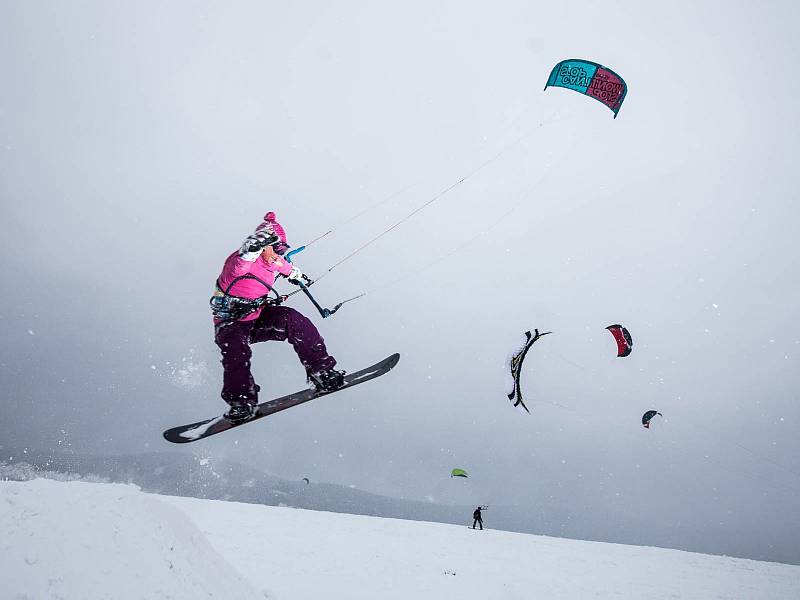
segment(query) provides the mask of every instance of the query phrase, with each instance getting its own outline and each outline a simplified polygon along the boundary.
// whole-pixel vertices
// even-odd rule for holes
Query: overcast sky
[[[567,4],[529,2],[0,2],[0,197],[3,215],[0,374],[2,384],[1,444],[108,454],[167,451],[235,458],[288,478],[310,477],[384,494],[449,503],[559,504],[645,515],[655,513],[665,525],[718,515],[736,527],[797,525],[800,479],[798,384],[800,348],[796,176],[799,6],[793,2],[575,2]],[[332,232],[296,259],[313,278],[466,176],[466,180],[336,269],[313,289],[323,305],[368,292],[323,322],[301,295],[290,304],[314,319],[341,368],[353,371],[397,351],[403,356],[397,370],[380,380],[181,449],[161,440],[162,429],[220,413],[221,370],[207,303],[222,262],[272,209],[295,246]],[[617,119],[602,104],[565,89],[542,90],[552,67],[564,58],[586,58],[606,65],[624,77],[630,90]],[[257,346],[253,367],[263,400],[305,387],[304,374],[288,343]],[[532,415],[511,407],[503,392],[503,360],[527,328],[554,331],[536,344],[526,360],[523,387]],[[605,326],[625,324],[634,338],[634,353],[622,360]],[[649,432],[639,422],[648,408],[665,415]],[[469,470],[470,480],[449,479],[453,466]]]

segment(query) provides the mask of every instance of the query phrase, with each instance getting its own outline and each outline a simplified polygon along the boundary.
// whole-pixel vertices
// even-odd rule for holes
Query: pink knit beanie
[[[284,229],[276,220],[276,216],[274,212],[270,211],[264,215],[264,220],[256,229],[256,231],[261,231],[265,230],[272,234],[277,235],[281,242],[280,244],[275,244],[275,251],[279,254],[283,254],[290,247],[287,241],[287,237]]]

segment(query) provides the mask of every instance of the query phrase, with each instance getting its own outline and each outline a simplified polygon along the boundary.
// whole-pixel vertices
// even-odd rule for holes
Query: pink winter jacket
[[[277,273],[288,276],[292,270],[292,265],[282,258],[278,258],[274,263],[268,264],[259,253],[255,260],[249,261],[241,257],[238,251],[231,254],[226,260],[218,280],[218,285],[224,292],[235,278],[249,273],[262,280],[267,284],[273,286]],[[229,291],[230,295],[246,298],[256,298],[264,296],[269,291],[260,283],[254,279],[246,278],[236,282]],[[239,321],[248,321],[257,319],[264,307],[262,307],[243,318]]]

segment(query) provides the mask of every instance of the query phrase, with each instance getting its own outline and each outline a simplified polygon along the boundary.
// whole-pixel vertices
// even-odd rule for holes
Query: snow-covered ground
[[[464,600],[495,598],[589,599],[800,599],[800,567],[663,549],[571,540],[498,531],[473,531],[468,527],[148,494],[131,485],[39,480],[0,483],[0,597],[17,600],[64,599],[254,599],[413,599],[454,597]]]
[[[0,597],[4,600],[77,600],[102,599],[117,600],[213,598],[259,598],[252,586],[233,569],[228,559],[215,550],[205,535],[184,512],[160,496],[143,493],[135,486],[82,482],[66,482],[39,479],[27,482],[0,482]]]

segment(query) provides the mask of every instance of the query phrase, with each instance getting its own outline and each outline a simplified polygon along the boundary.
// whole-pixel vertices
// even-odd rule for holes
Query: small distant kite
[[[618,349],[618,357],[626,357],[631,353],[633,344],[631,335],[626,328],[618,324],[614,324],[605,328],[614,336]]]
[[[529,411],[523,401],[521,391],[520,385],[522,364],[528,351],[531,347],[539,338],[552,332],[539,333],[538,329],[534,329],[535,335],[532,335],[529,330],[524,333],[525,338],[521,346],[510,354],[506,362],[506,388],[508,399],[512,402],[515,407],[521,405],[529,414]]]
[[[303,477],[305,478],[302,478],[302,482],[303,480],[307,485],[311,482],[310,481],[307,477]]]
[[[650,421],[657,415],[663,417],[663,415],[655,410],[648,410],[643,414],[642,419],[642,425],[646,428],[650,429]]]
[[[458,468],[453,468],[450,475],[451,478],[456,477],[468,478],[468,475],[466,471],[462,469]]]
[[[544,89],[550,86],[568,88],[598,100],[612,110],[615,119],[627,94],[627,85],[623,79],[611,69],[590,61],[579,59],[570,59],[559,62],[553,69]]]

